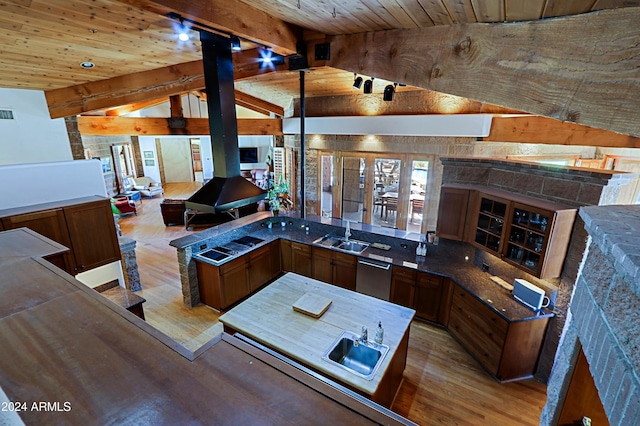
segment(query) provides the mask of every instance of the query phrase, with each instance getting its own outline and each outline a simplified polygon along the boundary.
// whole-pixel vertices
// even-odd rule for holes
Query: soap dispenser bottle
[[[376,329],[374,341],[379,344],[382,344],[384,334],[384,330],[381,324],[381,322],[380,320]]]

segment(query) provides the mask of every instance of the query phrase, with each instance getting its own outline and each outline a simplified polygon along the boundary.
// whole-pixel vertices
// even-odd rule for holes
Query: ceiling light
[[[269,67],[273,69],[278,65],[284,64],[284,57],[280,55],[274,53],[270,50],[260,50],[260,58],[258,59],[260,63],[260,68],[265,68]]]
[[[240,38],[236,36],[232,36],[230,40],[231,42],[231,47],[232,51],[241,51],[241,45]]]
[[[395,93],[395,89],[398,84],[399,83],[395,83],[392,85],[390,84],[385,87],[383,95],[383,100],[386,101],[393,101],[394,93]]]
[[[361,87],[363,82],[363,78],[362,77],[358,77],[357,74],[354,74],[354,79],[353,88],[359,90]]]
[[[373,91],[373,82],[374,78],[372,77],[371,79],[364,82],[364,88],[363,90],[365,94],[371,94]]]
[[[189,32],[189,28],[184,24],[184,20],[180,17],[180,23],[177,30],[178,34],[178,39],[183,42],[189,41],[190,37]]]
[[[94,63],[89,61],[85,61],[80,64],[81,67],[85,69],[89,69],[95,67],[95,65]]]

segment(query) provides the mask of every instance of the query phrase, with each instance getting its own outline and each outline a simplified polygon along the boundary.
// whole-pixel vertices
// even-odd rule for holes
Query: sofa
[[[153,180],[145,176],[140,177],[129,177],[133,189],[139,191],[143,196],[148,197],[154,197],[158,195],[162,196],[164,194],[164,190],[161,183]]]

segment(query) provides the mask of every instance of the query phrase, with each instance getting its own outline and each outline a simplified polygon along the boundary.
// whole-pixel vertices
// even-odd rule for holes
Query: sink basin
[[[326,247],[336,247],[340,245],[343,241],[344,240],[339,237],[331,236],[330,235],[326,235],[312,242],[315,244],[319,244]]]
[[[388,345],[378,344],[372,341],[365,343],[355,343],[359,336],[354,333],[345,330],[323,355],[322,359],[339,366],[350,372],[368,380],[372,379],[389,349]]]
[[[362,253],[370,244],[365,242],[354,240],[345,241],[344,237],[330,235],[326,235],[312,242],[315,244],[318,244],[323,246],[337,249],[347,251],[358,254]]]
[[[346,241],[341,243],[337,248],[353,252],[360,253],[366,248],[368,247],[368,244],[356,241]]]

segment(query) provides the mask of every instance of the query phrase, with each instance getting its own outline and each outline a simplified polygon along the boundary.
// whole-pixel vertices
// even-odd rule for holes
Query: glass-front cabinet
[[[467,240],[476,246],[533,275],[542,278],[560,277],[577,209],[562,206],[543,200],[533,199],[516,194],[512,194],[493,189],[492,193],[476,191],[475,206],[471,208],[472,216],[470,222],[476,225],[472,232],[466,234]],[[504,197],[497,197],[504,193]]]
[[[480,203],[475,238],[476,243],[489,251],[498,254],[500,251],[502,234],[508,203],[507,201],[491,197],[487,195],[480,196]]]
[[[531,271],[532,274],[536,274],[539,270],[541,263],[541,259],[545,252],[548,234],[549,224],[552,218],[549,212],[537,210],[525,205],[514,203],[511,208],[510,219],[510,223],[507,246],[504,254],[506,259],[519,265]]]

